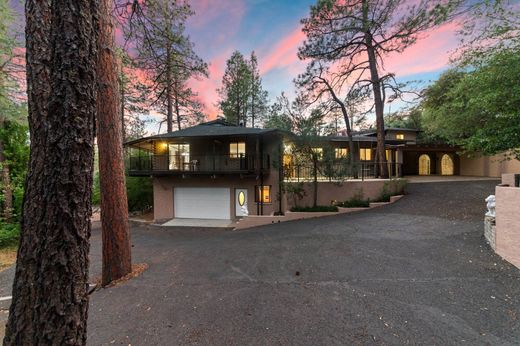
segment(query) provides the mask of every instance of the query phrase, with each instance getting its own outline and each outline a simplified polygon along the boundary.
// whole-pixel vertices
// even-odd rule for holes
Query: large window
[[[258,203],[270,203],[272,202],[271,197],[271,186],[256,186],[255,191],[255,202]]]
[[[347,158],[348,156],[348,149],[346,148],[335,148],[335,158],[338,159]]]
[[[372,160],[372,149],[370,148],[360,148],[360,160],[363,161],[368,161]]]
[[[231,158],[240,158],[245,157],[246,153],[246,146],[245,142],[231,142],[230,145],[229,154]]]
[[[183,144],[168,144],[169,158],[169,170],[185,170],[189,169],[190,157],[190,148],[189,144]]]
[[[315,154],[317,159],[322,159],[323,157],[323,148],[319,147],[315,147],[311,148],[311,149],[313,153],[314,154]]]

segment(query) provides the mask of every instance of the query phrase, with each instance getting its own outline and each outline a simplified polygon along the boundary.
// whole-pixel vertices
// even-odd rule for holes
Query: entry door
[[[247,192],[247,189],[235,189],[235,215],[238,217],[243,217],[248,216]]]

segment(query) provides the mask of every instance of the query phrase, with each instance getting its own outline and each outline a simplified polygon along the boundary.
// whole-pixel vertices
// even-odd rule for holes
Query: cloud
[[[259,66],[261,74],[265,74],[275,69],[300,67],[303,63],[299,59],[297,55],[298,48],[305,38],[305,34],[302,32],[299,26],[275,44],[274,47],[264,54],[260,53],[259,62]]]
[[[385,70],[393,72],[399,77],[407,76],[435,71],[444,68],[449,65],[450,52],[457,47],[459,42],[456,33],[460,27],[460,23],[452,22],[441,26],[429,32],[426,36],[419,39],[416,44],[408,48],[402,53],[395,53],[389,56],[385,62]]]

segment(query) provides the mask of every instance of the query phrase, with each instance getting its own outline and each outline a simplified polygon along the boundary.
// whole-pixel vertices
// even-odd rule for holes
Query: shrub
[[[126,181],[128,204],[128,208],[130,212],[140,211],[139,212],[147,211],[152,208],[153,204],[153,188],[152,179],[149,177],[131,177],[127,176]]]
[[[295,207],[291,208],[292,213],[293,212],[337,212],[339,207],[335,206],[317,206],[315,207]]]
[[[365,199],[363,194],[363,190],[359,189],[354,195],[351,199],[345,201],[338,205],[341,207],[350,208],[352,208],[369,207],[370,201],[369,199]]]
[[[408,183],[406,179],[402,179],[398,178],[399,179],[391,179],[385,182],[382,189],[379,198],[374,202],[389,202],[391,196],[400,195],[405,194],[405,189]]]
[[[0,248],[3,248],[19,244],[18,243],[20,234],[20,229],[19,224],[15,223],[0,223]]]

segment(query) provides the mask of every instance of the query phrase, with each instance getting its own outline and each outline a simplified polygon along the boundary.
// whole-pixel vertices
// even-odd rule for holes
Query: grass
[[[317,206],[315,207],[295,207],[291,208],[291,212],[338,212],[338,207],[336,206]]]

